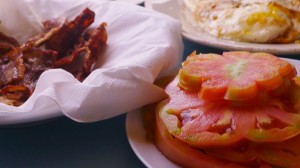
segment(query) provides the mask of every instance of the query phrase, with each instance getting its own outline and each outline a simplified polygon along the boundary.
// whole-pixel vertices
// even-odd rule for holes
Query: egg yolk
[[[260,12],[254,13],[249,16],[246,21],[248,25],[253,25],[257,23],[264,25],[268,23],[269,21],[272,24],[278,24],[283,25],[281,24],[286,24],[287,22],[281,15],[280,17],[280,12],[285,12],[278,7],[272,4],[270,4],[268,5],[269,11],[267,12]]]

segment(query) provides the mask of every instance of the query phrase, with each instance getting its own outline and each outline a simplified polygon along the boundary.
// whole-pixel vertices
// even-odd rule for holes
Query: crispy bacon
[[[23,102],[27,100],[34,90],[37,81],[42,72],[53,67],[53,61],[55,57],[56,59],[57,54],[55,51],[49,50],[43,50],[39,48],[33,48],[22,50],[20,48],[16,48],[10,52],[7,56],[11,60],[6,64],[0,66],[1,68],[0,73],[1,87],[2,87],[0,92],[3,98],[11,100],[9,103],[15,105],[19,105]]]
[[[89,64],[86,68],[87,70],[90,69],[91,64],[96,61],[101,50],[104,46],[106,43],[108,38],[107,34],[106,29],[107,24],[106,23],[102,23],[92,34],[90,38],[85,45],[86,46],[88,47],[91,52],[91,57],[88,63]]]
[[[102,23],[97,29],[93,31],[89,38],[88,36],[87,41],[81,41],[81,44],[77,45],[77,46],[69,56],[60,59],[54,62],[54,66],[57,68],[61,68],[66,70],[73,74],[77,79],[81,81],[90,73],[92,64],[97,60],[97,56],[98,56],[101,50],[106,43],[107,40],[106,23]]]
[[[72,21],[70,22],[66,21],[62,26],[46,43],[46,48],[49,49],[57,51],[59,53],[58,58],[62,58],[64,56],[68,53],[70,49],[73,49],[74,45],[75,45],[85,29],[89,26],[94,22],[95,13],[89,9],[87,7],[83,12],[83,13],[78,16]]]
[[[2,32],[0,32],[0,54],[3,54],[11,50],[12,48],[20,46],[19,45],[19,43],[13,38],[8,36]]]
[[[49,69],[53,68],[53,62],[54,60],[57,56],[57,52],[56,52],[52,50],[45,50],[38,48],[32,48],[23,52],[23,63],[26,69],[24,77],[20,84],[22,84],[29,88],[31,94],[33,92],[37,81],[40,75],[45,71]]]
[[[18,49],[20,48],[13,48],[11,51],[2,56],[2,59],[0,67],[0,80],[1,78],[0,86],[2,87],[6,85],[13,84],[17,83],[23,79],[25,72],[25,67],[23,63],[22,54],[21,50]]]
[[[44,30],[44,32],[49,32],[51,29],[56,28],[62,26],[61,20],[60,20],[57,18],[54,18],[47,20],[43,22]]]
[[[61,68],[73,74],[75,78],[81,81],[85,79],[90,74],[92,65],[97,59],[107,40],[106,23],[101,23],[98,28],[89,33],[85,29],[94,22],[95,13],[87,8],[71,22],[66,21],[62,24],[56,19],[49,20],[44,22],[45,31],[31,38],[21,46],[11,37],[1,34],[0,35],[0,102],[16,106],[20,105],[27,100],[34,90],[37,81],[40,75],[45,71],[52,68]],[[1,50],[1,45],[2,43],[8,46]]]
[[[18,106],[20,105],[28,99],[31,93],[29,88],[23,85],[8,85],[4,87],[3,87],[0,92],[2,96],[2,98],[4,98],[11,101],[7,101],[11,103],[10,105]]]

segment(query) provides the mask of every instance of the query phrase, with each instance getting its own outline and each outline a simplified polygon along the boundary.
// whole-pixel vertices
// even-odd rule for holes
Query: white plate
[[[300,44],[264,44],[252,43],[242,42],[227,40],[222,39],[211,36],[203,32],[196,31],[194,27],[190,24],[188,22],[182,15],[180,4],[179,0],[145,0],[145,7],[153,9],[153,10],[161,12],[166,14],[181,21],[182,25],[182,33],[184,37],[192,41],[205,45],[226,50],[245,50],[255,52],[266,52],[274,54],[283,55],[291,55],[300,54]]]
[[[140,160],[149,168],[165,167],[170,168],[178,168],[179,166],[175,164],[163,156],[156,147],[155,145],[146,139],[146,133],[143,127],[141,111],[137,110],[135,111],[129,112],[127,115],[126,122],[126,126],[127,136],[130,144],[133,150]],[[299,73],[300,71],[300,60],[286,59],[287,60],[293,64],[296,68]]]
[[[126,127],[127,137],[132,148],[135,153],[138,157],[144,164],[146,167],[151,168],[180,168],[177,165],[165,158],[155,146],[155,145],[148,140],[147,142],[146,137],[146,133],[143,127],[141,111],[137,110],[127,113],[126,122]]]

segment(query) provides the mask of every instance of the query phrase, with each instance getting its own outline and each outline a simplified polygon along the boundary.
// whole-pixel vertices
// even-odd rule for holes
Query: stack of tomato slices
[[[169,97],[158,105],[156,112],[156,124],[155,143],[158,148],[167,158],[184,167],[205,167],[209,168],[216,167],[275,167],[300,168],[300,78],[296,77],[297,73],[295,67],[287,61],[266,53],[232,52],[226,52],[222,55],[212,54],[191,54],[182,65],[178,75],[165,89]]]

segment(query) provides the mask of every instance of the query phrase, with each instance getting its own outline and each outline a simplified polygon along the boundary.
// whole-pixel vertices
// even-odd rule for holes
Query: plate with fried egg
[[[178,20],[182,23],[182,33],[185,38],[203,45],[209,46],[226,50],[244,50],[256,52],[266,52],[279,55],[295,55],[300,53],[300,0],[145,0],[145,6],[154,10],[168,15]]]

